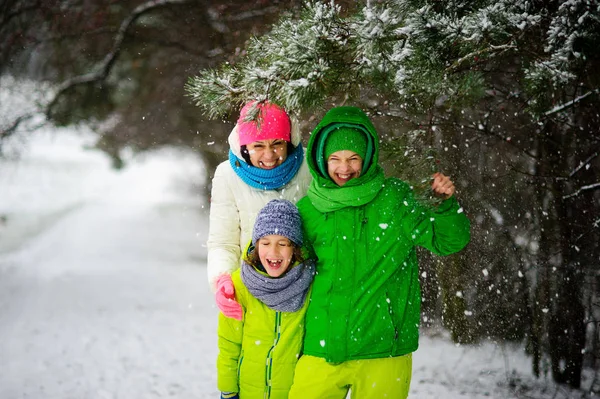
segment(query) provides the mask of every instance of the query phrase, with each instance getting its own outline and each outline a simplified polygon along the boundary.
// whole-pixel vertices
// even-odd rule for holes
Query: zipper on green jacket
[[[396,325],[394,322],[394,312],[392,307],[391,302],[390,296],[388,291],[385,292],[386,297],[386,301],[388,305],[388,312],[390,316],[390,321],[394,330],[394,340],[391,353],[395,353],[397,344],[398,343],[399,333]]]
[[[237,376],[238,382],[240,381],[241,369],[244,356],[243,350],[240,355],[240,357],[238,361]]]
[[[274,341],[272,346],[269,350],[266,360],[265,379],[265,386],[264,399],[269,399],[270,397],[272,386],[272,380],[273,358],[273,353],[280,339],[281,335],[281,324],[282,314],[280,311],[276,311],[275,316],[274,337]]]
[[[361,207],[359,210],[359,215],[358,219],[360,220],[359,227],[359,240],[362,239],[363,231],[366,227],[367,221],[368,223],[368,219],[365,215],[365,212],[363,208]]]

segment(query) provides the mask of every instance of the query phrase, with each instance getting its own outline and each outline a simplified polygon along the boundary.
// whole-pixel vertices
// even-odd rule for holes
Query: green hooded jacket
[[[307,195],[297,203],[303,220],[305,241],[311,246],[317,258],[316,274],[305,322],[304,354],[325,358],[329,362],[336,363],[349,360],[378,358],[403,355],[417,350],[421,299],[416,247],[422,246],[439,255],[448,255],[459,251],[470,241],[470,223],[454,197],[444,201],[433,212],[422,207],[415,201],[411,188],[406,183],[396,178],[384,178],[383,171],[378,164],[378,139],[376,130],[368,118],[360,109],[353,107],[339,107],[329,111],[312,133],[307,148],[307,160],[313,179]],[[328,177],[319,172],[318,161],[327,132],[339,124],[352,126],[365,132],[369,138],[369,148],[365,157],[365,166],[360,176],[339,187]]]

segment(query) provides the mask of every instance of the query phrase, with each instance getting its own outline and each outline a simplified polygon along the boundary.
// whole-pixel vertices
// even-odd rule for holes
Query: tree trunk
[[[584,281],[581,269],[581,254],[576,245],[579,226],[587,212],[576,207],[583,201],[565,200],[565,195],[572,191],[573,185],[570,180],[563,178],[569,171],[574,169],[573,162],[574,154],[578,154],[577,143],[574,139],[574,135],[564,131],[562,127],[553,123],[546,124],[547,134],[543,141],[545,160],[550,162],[553,179],[549,187],[553,195],[551,203],[551,213],[554,217],[553,225],[558,242],[541,243],[542,247],[554,248],[559,252],[554,255],[555,263],[550,277],[552,280],[550,317],[548,329],[548,350],[550,357],[553,379],[559,383],[563,383],[575,388],[580,388],[585,344],[585,314],[582,291]]]

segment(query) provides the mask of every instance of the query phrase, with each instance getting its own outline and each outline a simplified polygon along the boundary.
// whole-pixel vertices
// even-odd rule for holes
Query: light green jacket
[[[218,377],[218,389],[223,392],[239,392],[241,399],[267,398],[276,399],[286,399],[293,380],[295,366],[301,353],[304,329],[304,319],[308,302],[309,293],[302,308],[294,313],[274,311],[250,294],[241,279],[240,268],[231,274],[237,299],[243,309],[243,321],[238,321],[219,314],[218,340],[219,352],[217,361]]]

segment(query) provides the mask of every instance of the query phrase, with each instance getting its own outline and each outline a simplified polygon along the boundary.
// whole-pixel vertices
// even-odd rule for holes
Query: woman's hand
[[[225,316],[242,321],[243,314],[241,305],[235,300],[235,290],[230,274],[224,274],[218,277],[216,284],[217,287],[215,296],[216,302],[218,307]]]

